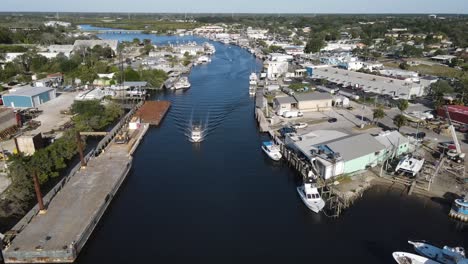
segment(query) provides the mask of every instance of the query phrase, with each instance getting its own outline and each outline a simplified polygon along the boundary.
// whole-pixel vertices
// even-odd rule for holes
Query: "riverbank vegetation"
[[[103,130],[114,122],[123,115],[123,111],[119,105],[112,102],[108,102],[104,105],[97,101],[76,101],[71,108],[72,112],[75,116],[73,118],[74,128],[63,132],[62,136],[46,147],[38,150],[31,156],[16,154],[11,157],[8,162],[8,175],[12,183],[3,194],[0,200],[0,217],[20,217],[35,204],[35,197],[32,177],[33,173],[37,173],[41,186],[49,186],[52,180],[64,175],[65,170],[77,153],[77,144],[76,133],[79,131],[86,131]]]

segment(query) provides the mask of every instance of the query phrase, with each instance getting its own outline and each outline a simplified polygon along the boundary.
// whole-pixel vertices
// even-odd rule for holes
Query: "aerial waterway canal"
[[[247,52],[237,47],[214,43],[217,50],[210,64],[195,67],[190,74],[191,89],[183,92],[166,92],[155,95],[155,99],[169,100],[173,104],[161,127],[150,129],[134,156],[133,169],[80,255],[78,264],[103,263],[317,263],[394,263],[390,253],[398,250],[413,252],[406,241],[410,239],[423,239],[442,244],[468,246],[468,229],[449,219],[447,205],[378,187],[370,190],[338,219],[331,219],[321,214],[314,214],[303,205],[295,190],[300,180],[286,164],[271,162],[260,150],[261,141],[267,137],[258,133],[253,113],[254,102],[248,93],[248,76],[253,69],[262,65]],[[190,144],[183,132],[191,118],[209,122],[210,133],[200,145]],[[102,34],[100,38],[134,39],[152,38],[156,44],[181,42],[189,40],[206,41],[196,38],[159,37],[144,35],[126,35]]]

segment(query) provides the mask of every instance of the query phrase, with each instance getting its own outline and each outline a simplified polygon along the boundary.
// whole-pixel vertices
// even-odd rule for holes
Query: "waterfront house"
[[[293,95],[296,100],[298,109],[305,112],[308,111],[323,111],[330,110],[332,106],[332,102],[333,98],[329,93],[312,92],[310,93],[300,93]]]
[[[93,47],[98,45],[104,48],[107,47],[111,48],[114,53],[118,52],[117,51],[118,44],[118,40],[75,40],[73,47],[74,52],[83,48],[93,48]]]
[[[385,146],[386,151],[385,158],[392,158],[400,156],[409,152],[409,139],[397,131],[384,131],[374,138],[383,145]]]
[[[370,167],[374,167],[382,161],[385,156],[386,151],[386,147],[369,134],[364,134],[350,135],[334,130],[316,130],[302,135],[290,134],[285,135],[285,144],[298,151],[308,159],[312,165],[312,169],[313,173],[326,179],[343,174],[349,174],[364,170]]]

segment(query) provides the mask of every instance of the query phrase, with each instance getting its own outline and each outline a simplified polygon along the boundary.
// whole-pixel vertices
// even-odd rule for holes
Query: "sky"
[[[163,13],[167,12],[174,13],[289,13],[437,13],[468,14],[468,0],[294,0],[290,1],[286,0],[0,0],[0,12],[10,12],[14,11],[21,12],[33,11],[48,12],[126,12]]]

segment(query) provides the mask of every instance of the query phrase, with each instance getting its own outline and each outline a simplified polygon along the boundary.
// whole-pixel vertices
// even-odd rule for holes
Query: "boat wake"
[[[195,143],[199,143],[203,141],[206,137],[208,135],[209,113],[206,117],[205,121],[199,120],[201,121],[195,122],[194,123],[193,115],[193,111],[187,127],[185,129],[184,134],[188,139],[190,142]]]

